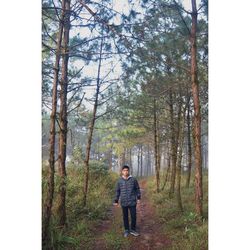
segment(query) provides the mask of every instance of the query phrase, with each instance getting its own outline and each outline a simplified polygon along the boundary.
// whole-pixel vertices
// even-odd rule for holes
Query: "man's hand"
[[[113,203],[114,206],[118,206],[118,203]]]
[[[140,205],[141,202],[138,198],[137,203],[138,204]]]

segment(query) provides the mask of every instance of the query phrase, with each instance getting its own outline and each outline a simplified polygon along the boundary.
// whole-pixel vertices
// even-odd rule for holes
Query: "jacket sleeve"
[[[139,185],[137,180],[135,178],[135,188],[137,199],[140,200],[141,198],[141,194]]]
[[[118,203],[118,202],[120,195],[120,187],[119,182],[118,180],[116,186],[115,195],[114,202],[117,203]]]

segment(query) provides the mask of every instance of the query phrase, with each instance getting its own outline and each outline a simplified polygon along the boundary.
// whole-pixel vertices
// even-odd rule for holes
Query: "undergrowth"
[[[181,193],[183,208],[183,212],[180,212],[178,208],[177,202],[175,197],[170,200],[168,192],[169,187],[166,185],[165,189],[158,194],[155,190],[155,178],[151,178],[148,182],[148,186],[149,198],[152,203],[156,208],[156,212],[159,218],[163,225],[164,232],[170,239],[172,243],[171,247],[167,249],[178,250],[203,250],[208,249],[208,178],[207,174],[203,174],[203,217],[201,220],[195,212],[194,195],[194,182],[191,182],[189,188],[185,188],[185,175],[182,176],[182,182]]]
[[[55,191],[53,207],[53,214],[51,220],[49,231],[50,235],[50,240],[43,247],[43,249],[75,249],[73,250],[82,249],[91,249],[91,244],[94,240],[95,234],[94,229],[97,224],[107,216],[107,212],[112,203],[112,199],[114,196],[114,189],[118,176],[116,173],[111,172],[105,164],[93,160],[90,164],[89,190],[87,198],[87,206],[83,207],[83,179],[84,173],[81,167],[69,164],[67,168],[67,182],[66,203],[67,225],[66,229],[59,229],[57,226],[57,208],[58,204],[57,200],[58,194],[58,176],[56,172],[55,177]],[[46,196],[46,186],[45,181],[48,174],[48,169],[45,165],[42,170],[42,199],[44,203]]]

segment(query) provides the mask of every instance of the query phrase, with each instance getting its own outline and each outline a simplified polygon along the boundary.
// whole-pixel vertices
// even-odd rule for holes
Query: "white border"
[[[1,6],[2,14],[0,15],[1,31],[0,47],[1,49],[1,95],[0,99],[1,115],[0,131],[1,135],[1,164],[0,185],[1,209],[0,213],[1,233],[0,249],[23,249],[32,250],[41,248],[41,133],[41,20],[41,1],[2,1]]]

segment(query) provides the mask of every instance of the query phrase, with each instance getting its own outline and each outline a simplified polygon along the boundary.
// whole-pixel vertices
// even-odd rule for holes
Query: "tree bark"
[[[124,166],[126,162],[126,148],[123,148],[122,159],[122,166]]]
[[[129,162],[130,166],[129,164],[130,168],[130,172],[132,176],[133,175],[133,171],[132,158],[132,150],[130,147],[129,152]]]
[[[140,146],[138,146],[138,150],[137,159],[137,177],[139,177],[140,163]]]
[[[195,161],[195,205],[197,214],[202,217],[203,212],[202,209],[203,198],[202,187],[202,168],[201,145],[201,116],[200,111],[199,90],[199,86],[197,74],[197,61],[196,57],[197,51],[196,41],[197,25],[197,14],[198,16],[196,5],[196,0],[192,0],[192,22],[190,38],[191,46],[191,72],[192,92],[194,104],[194,130],[195,136],[194,145],[195,151],[194,149]]]
[[[192,163],[192,153],[191,136],[191,127],[190,110],[190,103],[188,104],[187,121],[187,131],[188,147],[188,169],[186,183],[186,187],[188,188],[190,184],[191,173]]]
[[[176,152],[177,154],[177,145],[176,134],[174,118],[173,99],[172,93],[170,90],[170,120],[171,140],[171,169],[172,167],[171,176],[171,180],[169,193],[169,197],[172,198],[173,198],[173,196],[175,188],[176,170],[176,165],[177,157]]]
[[[89,132],[87,142],[86,151],[86,155],[84,163],[85,174],[84,183],[84,189],[83,206],[85,207],[87,203],[88,184],[89,180],[89,165],[90,153],[92,142],[92,140],[97,111],[99,94],[100,90],[100,76],[102,57],[103,41],[103,37],[102,39],[100,49],[99,63],[98,68],[97,82],[96,87],[95,99],[93,111],[93,115],[91,121],[89,125]]]
[[[121,171],[123,164],[123,158],[121,152],[118,156],[118,165],[117,163],[119,171]]]
[[[147,157],[147,176],[151,175],[151,163],[150,148],[148,144]]]
[[[169,144],[171,143],[167,142],[168,143],[167,148],[167,158],[168,156],[167,161],[167,167],[166,174],[163,186],[162,187],[162,191],[163,191],[168,180],[170,170],[171,164],[170,159],[171,161],[170,152],[170,148]]]
[[[158,154],[158,166],[157,166],[159,178],[159,185],[158,183],[159,187],[159,191],[160,189],[160,176],[161,160],[161,156],[160,141],[160,132],[159,125],[159,121],[157,118],[157,140],[158,138],[157,143],[158,150],[157,148]]]
[[[65,227],[66,225],[66,167],[66,155],[67,133],[67,97],[68,77],[68,73],[69,45],[70,18],[70,0],[65,0],[65,17],[63,23],[64,28],[63,37],[63,43],[62,64],[62,74],[60,84],[60,102],[59,125],[60,128],[59,133],[59,155],[58,159],[59,165],[59,198],[58,205],[59,227]]]
[[[48,230],[50,222],[52,206],[53,206],[54,190],[54,185],[55,163],[55,145],[56,123],[57,100],[57,91],[59,71],[61,47],[63,30],[63,24],[62,20],[64,19],[65,9],[65,1],[63,0],[62,3],[62,8],[61,19],[59,23],[59,30],[57,36],[57,40],[56,55],[54,67],[53,83],[52,96],[52,109],[50,117],[50,126],[49,149],[49,166],[48,183],[48,187],[45,204],[44,212],[43,235],[43,245],[48,241]]]
[[[159,161],[159,138],[158,125],[157,116],[156,103],[156,99],[154,99],[154,143],[155,157],[155,161],[156,179],[156,183],[157,191],[159,194],[160,190],[160,184]]]
[[[184,134],[185,115],[186,111],[186,106],[183,111],[183,115],[181,121],[180,120],[179,131],[179,136],[178,140],[179,140],[178,144],[179,146],[177,162],[177,191],[176,193],[177,203],[180,211],[183,212],[183,209],[181,197],[181,170],[182,154],[183,150]]]
[[[140,175],[142,178],[143,174],[143,146],[141,145],[140,159],[141,175]]]

